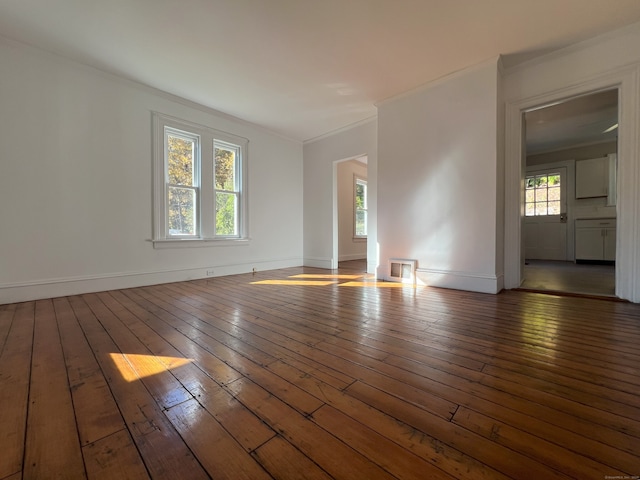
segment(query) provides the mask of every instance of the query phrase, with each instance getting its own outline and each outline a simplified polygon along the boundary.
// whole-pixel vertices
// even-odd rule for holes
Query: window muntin
[[[367,236],[368,219],[367,192],[367,181],[364,179],[356,177],[354,189],[354,204],[355,208],[354,229],[354,236],[357,238],[366,238]]]
[[[543,173],[545,174],[527,176],[525,179],[525,216],[533,216],[560,215],[561,211],[561,177],[560,173]]]
[[[219,244],[225,244],[225,240],[233,242],[248,239],[246,181],[248,140],[229,134],[160,114],[153,113],[154,151],[154,246],[193,245],[208,241],[219,240]],[[184,243],[184,240],[201,241]]]

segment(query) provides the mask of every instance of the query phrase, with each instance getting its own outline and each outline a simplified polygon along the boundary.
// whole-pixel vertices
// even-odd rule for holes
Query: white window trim
[[[171,248],[238,245],[248,244],[250,240],[248,225],[248,139],[156,112],[152,112],[153,180],[153,240],[154,248]],[[167,182],[165,164],[165,126],[199,136],[200,169],[197,174],[202,179],[210,179],[210,186],[200,184],[200,195],[197,204],[198,226],[197,233],[194,237],[174,236],[167,236],[167,215],[166,192]],[[240,167],[237,172],[240,192],[238,210],[238,236],[215,236],[215,221],[213,171],[214,141],[240,146]]]
[[[359,181],[365,184],[366,190],[366,198],[367,208],[363,209],[366,213],[367,219],[367,234],[368,232],[368,189],[367,178],[354,174],[353,179],[353,237],[354,241],[366,241],[368,236],[369,235],[357,235],[357,214],[356,199],[357,185]]]

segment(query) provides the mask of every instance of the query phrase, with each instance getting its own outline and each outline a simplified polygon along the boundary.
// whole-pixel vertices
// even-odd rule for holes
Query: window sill
[[[191,239],[182,238],[178,239],[165,239],[147,240],[153,243],[154,249],[183,248],[217,247],[228,246],[244,246],[249,245],[250,239],[246,238],[240,239]]]

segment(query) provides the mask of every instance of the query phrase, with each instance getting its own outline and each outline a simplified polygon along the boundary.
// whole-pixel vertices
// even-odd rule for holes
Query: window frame
[[[353,223],[353,238],[356,239],[366,240],[368,236],[368,189],[367,178],[358,175],[354,175],[353,190],[353,206],[354,210]],[[363,211],[365,219],[365,227],[366,233],[360,236],[357,232],[357,223],[358,211]],[[364,185],[364,200],[365,208],[358,208],[357,203],[357,187],[358,183]]]
[[[248,194],[247,183],[249,139],[156,112],[152,112],[153,158],[153,242],[155,248],[195,246],[232,245],[245,244],[249,241],[248,220]],[[168,148],[167,133],[173,131],[199,140],[196,150],[197,157],[194,161],[194,175],[197,185],[195,221],[196,225],[194,235],[178,235],[169,233],[168,176]],[[216,233],[215,184],[215,148],[216,144],[234,148],[236,152],[235,164],[236,196],[237,202],[236,213],[237,235],[220,235]]]
[[[524,203],[524,209],[525,217],[540,217],[559,216],[562,214],[563,208],[564,185],[565,179],[560,171],[552,169],[533,172],[527,172],[525,176],[525,187],[524,192],[525,196]],[[537,195],[538,187],[534,186],[532,189],[527,188],[527,181],[532,178],[535,183],[538,177],[550,177],[552,176],[558,176],[560,180],[559,186],[549,187],[548,184],[544,187],[546,199],[542,201],[537,201]],[[559,200],[552,201],[559,204],[559,213],[548,213],[548,209],[551,202],[548,197],[549,191],[551,188],[555,189],[557,188],[560,194]],[[537,212],[537,205],[541,203],[545,204],[547,213],[542,214]],[[529,190],[534,191],[534,202],[528,202],[526,197]],[[533,205],[533,215],[527,215],[527,205]]]

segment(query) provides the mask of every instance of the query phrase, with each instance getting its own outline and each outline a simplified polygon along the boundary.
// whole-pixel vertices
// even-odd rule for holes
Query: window
[[[355,207],[354,230],[356,238],[367,238],[367,180],[355,176],[355,189],[354,187],[355,195]]]
[[[247,204],[246,181],[248,140],[159,114],[154,114],[154,243],[193,244],[211,241],[229,241],[247,240]],[[201,242],[176,242],[182,240],[192,240]]]
[[[561,211],[561,177],[560,173],[543,174],[527,176],[525,179],[525,215],[530,216],[553,215],[560,215]]]

